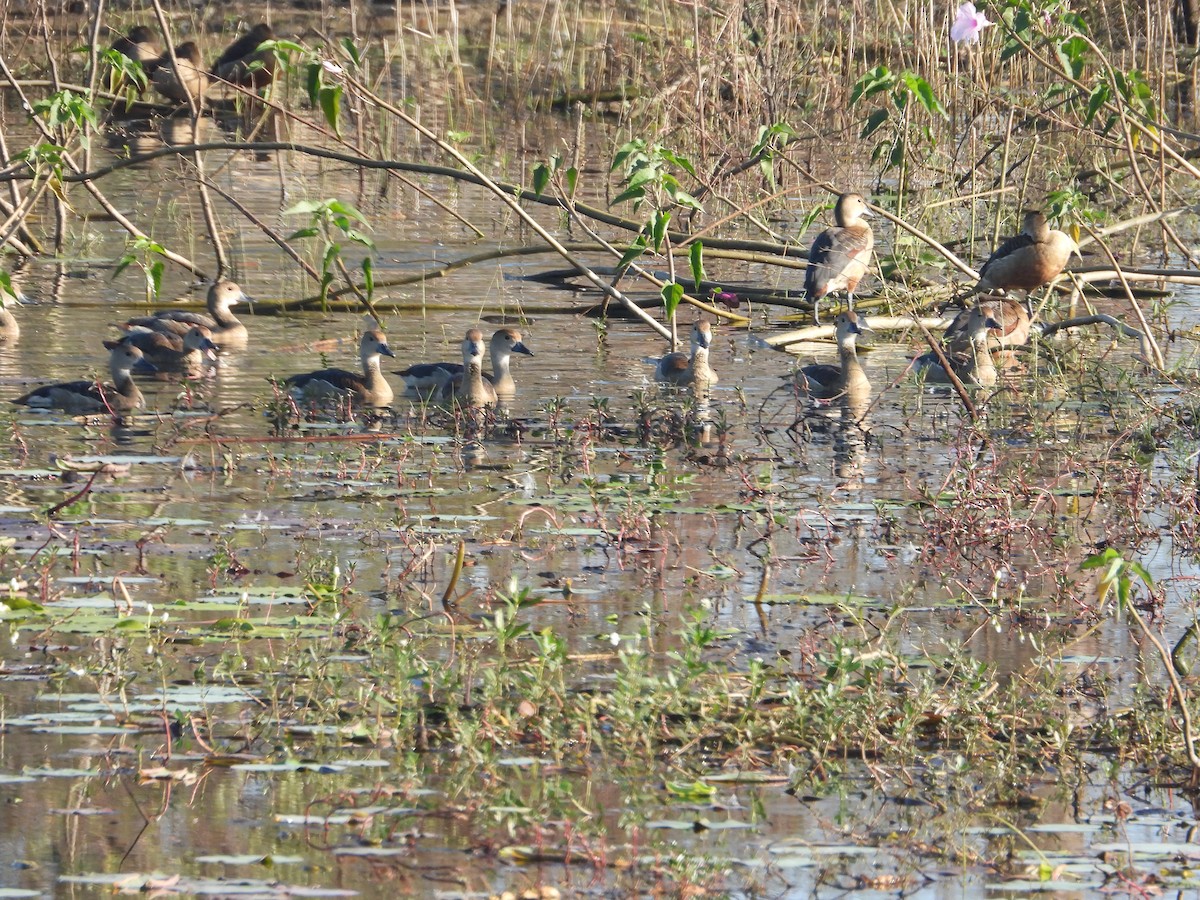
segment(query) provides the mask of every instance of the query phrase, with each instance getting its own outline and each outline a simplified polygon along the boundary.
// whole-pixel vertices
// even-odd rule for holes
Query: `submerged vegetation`
[[[26,292],[16,332],[0,317],[0,390],[11,400],[77,347],[82,327],[50,314],[64,298],[104,322],[121,293],[158,303],[191,278],[259,283],[246,349],[225,346],[218,379],[179,379],[112,423],[8,413],[0,560],[6,641],[0,777],[23,807],[2,830],[27,842],[4,862],[31,863],[10,886],[37,895],[62,883],[181,893],[308,891],[333,896],[381,888],[550,898],[561,893],[778,895],[792,889],[919,891],[949,875],[979,892],[1189,889],[1194,847],[1160,833],[1190,821],[1200,773],[1194,580],[1200,518],[1192,293],[1196,280],[1195,20],[1189,4],[877,4],[870,12],[825,4],[316,5],[271,12],[271,30],[153,0],[82,16],[8,3],[0,13],[0,203],[4,306]],[[839,193],[860,190],[874,208],[874,260],[857,294],[857,317],[878,332],[862,375],[849,348],[828,403],[774,351],[833,331],[783,328],[814,311],[797,269]],[[1027,301],[1041,327],[1000,349],[991,318],[961,352],[935,339],[942,306],[977,283],[980,265],[1038,207],[1083,251]],[[354,326],[364,330],[363,377],[379,377],[379,346],[402,354],[434,332],[431,311],[470,327],[460,380],[443,373],[433,402],[362,409],[379,391],[327,391]],[[514,407],[481,374],[484,332],[532,316],[544,322],[524,355],[550,361]],[[658,390],[631,382],[622,345],[650,334],[675,348],[681,332],[694,342]],[[488,296],[470,273],[503,261],[544,294]],[[249,33],[225,54],[204,97],[177,91],[194,43],[200,60]],[[908,373],[907,350],[935,354],[953,394]],[[313,395],[288,393],[300,349],[332,357],[304,365]],[[50,816],[71,816],[101,850],[45,827]],[[170,47],[138,63],[131,48],[170,34]],[[93,295],[75,298],[67,279],[82,272]],[[119,823],[101,841],[89,815]]]

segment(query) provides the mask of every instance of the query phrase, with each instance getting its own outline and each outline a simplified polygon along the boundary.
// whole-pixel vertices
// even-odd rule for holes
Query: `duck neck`
[[[141,396],[141,393],[131,375],[131,370],[128,368],[114,368],[111,372],[116,392],[124,397],[131,398]]]
[[[472,357],[467,364],[465,384],[467,395],[473,397],[482,396],[484,392],[483,385],[481,361],[476,357]]]
[[[361,362],[367,388],[373,391],[378,389],[385,381],[381,371],[381,358],[379,353],[372,353],[363,356]]]
[[[994,361],[987,346],[987,338],[985,334],[983,338],[972,342],[971,373],[972,381],[982,386],[993,386],[997,380],[997,372]]]
[[[218,327],[224,329],[241,324],[239,319],[231,312],[229,306],[217,305],[210,309],[210,313],[214,321]]]
[[[843,381],[847,384],[865,379],[865,373],[858,358],[856,350],[856,342],[851,334],[850,339],[839,342],[838,347]]]
[[[515,386],[510,369],[511,354],[504,351],[493,350],[491,356],[493,372],[493,386],[500,391],[513,391]]]

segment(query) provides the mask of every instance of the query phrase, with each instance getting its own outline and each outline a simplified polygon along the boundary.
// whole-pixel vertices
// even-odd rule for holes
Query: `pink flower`
[[[994,24],[986,18],[985,14],[976,10],[975,4],[968,1],[958,6],[957,15],[950,31],[950,37],[954,42],[959,43],[965,42],[970,44],[979,42],[981,33],[984,28]]]

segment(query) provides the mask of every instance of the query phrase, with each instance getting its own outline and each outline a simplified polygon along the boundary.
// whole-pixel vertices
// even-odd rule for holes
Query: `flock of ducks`
[[[121,416],[144,406],[144,398],[132,375],[173,372],[195,377],[213,369],[219,353],[244,348],[249,340],[246,326],[231,312],[233,306],[250,301],[239,286],[230,280],[213,283],[207,294],[207,314],[172,309],[129,319],[120,327],[127,333],[118,340],[103,341],[109,352],[111,382],[73,381],[38,387],[12,402],[34,408],[57,409],[75,414],[104,413]],[[462,363],[447,362],[423,363],[395,373],[405,380],[407,394],[421,400],[468,407],[490,407],[515,396],[515,386],[510,367],[512,354],[533,355],[518,330],[507,326],[496,331],[487,345],[479,329],[469,329],[462,344]],[[382,408],[389,406],[396,395],[381,369],[382,357],[395,358],[383,332],[375,327],[362,334],[359,344],[360,373],[334,367],[288,376],[282,384],[297,402],[313,403],[349,399],[361,407]],[[490,352],[492,373],[483,372],[484,352]],[[15,319],[5,308],[6,318],[12,320],[12,339],[19,333]]]
[[[40,387],[13,401],[21,405],[83,413],[125,414],[141,407],[145,400],[132,376],[136,372],[170,371],[195,376],[213,367],[219,352],[244,348],[248,329],[230,310],[250,300],[236,283],[220,280],[207,291],[207,314],[174,310],[128,319],[120,340],[106,340],[112,382],[74,381]],[[1003,351],[1028,342],[1031,326],[1027,305],[989,292],[1015,290],[1031,291],[1058,278],[1076,247],[1068,235],[1050,228],[1041,212],[1029,212],[1021,233],[1003,243],[983,265],[978,282],[965,296],[983,295],[956,317],[946,331],[943,353],[927,353],[912,362],[928,381],[947,382],[952,375],[965,384],[988,386],[997,382],[998,369],[989,344],[993,342]],[[856,351],[857,337],[872,330],[852,308],[853,292],[867,269],[874,238],[863,218],[871,214],[861,194],[842,194],[835,208],[836,225],[819,234],[810,253],[806,282],[817,320],[817,303],[827,295],[844,290],[852,307],[837,316],[835,326],[839,363],[806,365],[796,372],[797,389],[817,399],[830,399],[870,388]],[[479,328],[468,329],[462,344],[462,362],[422,363],[394,373],[404,379],[407,394],[422,401],[487,408],[511,399],[516,390],[510,366],[513,354],[534,355],[515,328],[498,329],[487,344]],[[380,408],[390,405],[395,395],[381,367],[383,357],[395,358],[382,331],[372,327],[361,336],[359,350],[361,372],[332,368],[292,375],[283,382],[291,397],[308,402],[349,399],[362,406]],[[661,383],[700,391],[719,380],[708,362],[713,335],[711,322],[699,321],[692,326],[690,353],[669,353],[657,361],[654,378]],[[20,328],[11,313],[0,304],[0,341],[16,339]],[[491,359],[492,374],[483,372],[485,354]]]
[[[128,34],[115,40],[111,48],[141,65],[149,83],[157,93],[173,103],[189,103],[189,99],[200,105],[214,80],[255,90],[268,86],[275,77],[276,57],[271,49],[260,49],[262,44],[276,38],[270,25],[262,22],[232,43],[214,62],[209,70],[205,71],[197,43],[189,41],[174,46],[174,59],[170,50],[160,51],[153,32],[145,26],[134,27]]]
[[[1024,216],[1022,231],[999,246],[982,266],[978,282],[959,299],[982,295],[976,303],[962,311],[947,328],[943,353],[929,352],[913,360],[912,367],[930,382],[951,382],[951,376],[968,385],[991,386],[997,382],[999,369],[988,345],[994,341],[1005,353],[1028,342],[1032,321],[1028,306],[992,292],[1023,291],[1028,293],[1057,279],[1078,247],[1066,233],[1052,229],[1041,211],[1030,211]],[[795,377],[798,390],[820,400],[869,390],[867,378],[856,353],[857,336],[872,331],[853,309],[854,292],[868,269],[875,236],[865,219],[872,215],[864,196],[856,193],[840,194],[834,209],[835,225],[820,232],[810,248],[805,280],[806,297],[813,305],[813,322],[819,325],[819,301],[833,293],[846,292],[849,309],[834,320],[839,364],[811,364],[798,370]],[[693,330],[691,357],[672,353],[660,360],[655,377],[661,382],[684,386],[717,381],[707,361],[712,327],[702,321]]]

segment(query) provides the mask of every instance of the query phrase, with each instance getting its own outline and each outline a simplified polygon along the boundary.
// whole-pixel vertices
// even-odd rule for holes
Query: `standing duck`
[[[848,305],[852,310],[854,293],[869,265],[874,241],[872,227],[862,219],[872,215],[863,196],[856,193],[845,193],[839,196],[835,208],[835,226],[827,229],[817,236],[809,252],[805,278],[805,296],[813,305],[813,319],[815,324],[820,324],[818,310],[820,300],[832,293],[843,290],[847,292]]]
[[[682,387],[692,385],[712,385],[718,381],[718,377],[709,364],[709,352],[713,337],[711,323],[705,320],[700,320],[693,324],[690,356],[681,352],[669,353],[658,360],[654,377],[658,382]]]
[[[521,332],[513,328],[500,328],[493,334],[489,346],[493,374],[483,373],[483,378],[491,383],[499,396],[511,396],[515,394],[516,386],[510,368],[512,353],[534,356],[533,352],[524,344]],[[421,397],[426,398],[439,394],[449,381],[464,371],[462,363],[439,362],[418,364],[394,373],[405,379],[407,390]]]
[[[191,40],[175,47],[175,55],[177,66],[173,64],[169,52],[162,53],[156,62],[151,64],[154,68],[151,82],[156,91],[167,99],[178,103],[187,104],[190,96],[198,106],[202,104],[203,97],[209,85],[208,75],[203,69],[203,65],[197,45]]]
[[[958,379],[965,384],[990,387],[996,384],[998,377],[996,366],[987,345],[990,332],[1002,332],[1002,326],[977,305],[969,310],[965,330],[969,338],[969,348],[964,352],[955,352],[948,347],[944,353]],[[931,351],[914,360],[913,369],[924,374],[925,381],[935,383],[949,383],[950,379],[936,354]]]
[[[209,329],[211,340],[219,347],[224,349],[244,347],[248,339],[246,326],[230,312],[231,307],[250,300],[236,283],[229,281],[220,281],[213,284],[208,291],[206,303],[208,315],[185,310],[162,310],[151,316],[140,316],[129,319],[123,327],[128,330],[139,327],[184,336],[194,325],[202,325]]]
[[[828,399],[851,393],[860,395],[869,389],[869,382],[856,353],[856,340],[858,335],[872,331],[863,319],[851,310],[839,314],[835,320],[836,336],[840,365],[820,364],[806,365],[796,372],[797,385],[801,391],[819,399]]]
[[[394,397],[392,388],[383,375],[380,366],[381,356],[395,357],[394,352],[389,347],[382,331],[373,329],[365,332],[360,339],[359,354],[362,370],[361,374],[335,368],[294,375],[287,378],[285,383],[291,393],[299,399],[325,399],[337,397],[353,396],[360,404],[375,407],[387,407]]]
[[[1074,240],[1062,231],[1051,229],[1045,215],[1037,210],[1026,212],[1021,233],[1007,240],[992,253],[981,269],[978,282],[965,296],[986,291],[1024,290],[1028,292],[1054,281],[1061,274],[1072,254],[1079,251]]]
[[[110,368],[113,384],[105,384],[92,380],[82,380],[43,386],[27,393],[11,402],[39,409],[58,409],[74,414],[99,413],[124,414],[144,406],[144,396],[132,378],[131,371],[136,367],[139,371],[154,372],[156,368],[144,360],[142,352],[135,346],[119,341],[105,341],[105,346],[110,349]]]
[[[225,49],[214,63],[212,73],[216,78],[238,86],[257,90],[269,85],[275,78],[276,57],[272,50],[258,51],[260,45],[275,38],[271,25],[260,23]]]
[[[482,332],[474,328],[467,331],[462,344],[463,370],[452,377],[441,387],[439,394],[441,401],[448,404],[453,403],[470,407],[495,406],[498,400],[496,391],[492,384],[482,377],[482,364],[484,352],[484,344]]]

